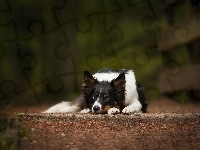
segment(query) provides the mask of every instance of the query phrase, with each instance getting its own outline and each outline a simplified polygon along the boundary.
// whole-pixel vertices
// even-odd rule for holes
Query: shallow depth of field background
[[[137,79],[144,87],[146,92],[146,96],[150,101],[159,98],[158,80],[158,76],[163,67],[160,54],[158,51],[157,40],[157,35],[161,28],[165,28],[162,21],[162,9],[167,4],[163,1],[113,1],[105,1],[101,0],[93,1],[83,1],[79,0],[73,1],[58,1],[54,0],[42,1],[28,0],[30,1],[17,0],[12,1],[0,1],[0,87],[0,103],[8,103],[11,105],[19,102],[31,104],[41,103],[44,101],[52,101],[71,100],[77,96],[80,92],[83,71],[86,70],[94,73],[100,69],[106,67],[110,67],[114,69],[125,68],[134,70]],[[172,52],[173,58],[179,66],[185,65],[187,60],[186,46],[176,47]],[[175,22],[182,22],[185,18],[185,6],[183,5],[176,8]],[[175,99],[182,102],[188,101],[187,94],[182,93],[176,95]],[[193,8],[199,10],[199,4]],[[198,39],[195,45],[200,46]]]

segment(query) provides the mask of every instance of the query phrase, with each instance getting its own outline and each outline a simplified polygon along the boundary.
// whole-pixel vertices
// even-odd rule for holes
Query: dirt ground
[[[107,149],[115,150],[122,149],[126,150],[139,149],[145,150],[156,149],[200,149],[200,103],[193,103],[181,104],[169,99],[164,98],[158,101],[153,101],[149,104],[148,113],[144,114],[128,115],[124,115],[120,114],[116,115],[108,115],[102,114],[98,115],[88,114],[75,114],[71,113],[67,114],[41,114],[40,112],[49,107],[49,105],[33,106],[16,106],[5,109],[5,107],[1,109],[1,113],[0,118],[3,118],[13,116],[13,112],[22,112],[17,116],[17,120],[15,119],[9,121],[9,126],[6,130],[6,135],[16,134],[16,136],[12,136],[10,141],[14,141],[13,148],[16,149],[31,150],[44,149],[49,150],[80,149],[94,150]],[[5,145],[1,144],[0,146],[6,147]],[[3,137],[0,133],[1,139]],[[18,134],[24,134],[22,136]]]

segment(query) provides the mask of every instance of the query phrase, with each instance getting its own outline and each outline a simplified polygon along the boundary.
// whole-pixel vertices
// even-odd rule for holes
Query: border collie
[[[88,71],[84,71],[83,81],[82,86],[82,95],[73,101],[71,102],[62,102],[51,107],[42,113],[56,113],[73,112],[88,113],[90,112],[94,114],[99,114],[103,113],[114,114],[122,113],[126,114],[139,113],[146,112],[147,102],[144,95],[144,91],[142,86],[136,81],[135,76],[133,70],[122,69],[118,70],[113,70],[109,68],[105,68],[92,75]]]

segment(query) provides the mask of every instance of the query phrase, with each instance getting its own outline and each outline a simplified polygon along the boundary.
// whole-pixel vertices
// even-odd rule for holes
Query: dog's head
[[[123,106],[124,108],[125,90],[125,75],[124,73],[120,73],[118,77],[114,79],[110,82],[106,81],[98,81],[98,79],[94,78],[89,72],[85,71],[84,74],[82,88],[82,92],[85,100],[86,106],[87,107],[91,110],[92,113],[106,113],[110,108],[115,107],[121,109]]]

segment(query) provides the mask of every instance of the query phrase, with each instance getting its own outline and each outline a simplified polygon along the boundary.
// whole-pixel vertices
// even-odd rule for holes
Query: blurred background
[[[168,0],[170,1],[128,0],[121,1],[113,0],[98,0],[94,1],[90,0],[63,1],[51,0],[46,1],[30,0],[26,1],[22,0],[2,0],[0,3],[0,104],[6,103],[10,105],[17,103],[25,103],[30,105],[39,104],[50,101],[57,102],[64,100],[72,100],[80,93],[83,71],[86,70],[94,73],[100,69],[106,67],[110,67],[114,69],[126,68],[134,70],[137,79],[145,88],[146,97],[151,101],[159,99],[160,95],[160,89],[158,82],[159,75],[162,70],[166,68],[166,63],[163,63],[162,53],[159,49],[159,34],[161,30],[167,28],[172,24],[181,23],[190,18],[187,11],[188,4],[193,12],[192,16],[196,15],[199,11],[199,5],[198,1],[189,1],[190,4],[184,1]],[[174,62],[170,67],[178,67],[186,65],[188,61],[187,43],[180,46],[173,47],[170,60]],[[175,94],[175,100],[182,102],[190,101],[187,92]],[[200,59],[199,50],[200,46],[198,38],[192,41],[198,51],[194,55],[195,63],[199,63]],[[199,18],[195,19],[199,22]],[[185,35],[189,35],[190,31]]]

